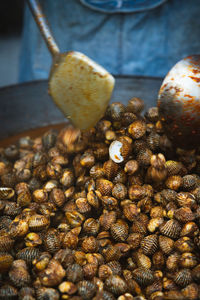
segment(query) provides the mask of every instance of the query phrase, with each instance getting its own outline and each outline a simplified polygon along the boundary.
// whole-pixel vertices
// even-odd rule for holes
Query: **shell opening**
[[[110,144],[109,151],[110,158],[116,163],[120,163],[124,161],[124,159],[121,153],[122,146],[123,146],[121,142],[116,140],[117,141],[114,141]]]

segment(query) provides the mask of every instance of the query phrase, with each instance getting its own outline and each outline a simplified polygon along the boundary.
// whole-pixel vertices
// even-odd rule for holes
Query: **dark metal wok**
[[[18,85],[5,87],[0,89],[0,140],[30,129],[66,122],[66,120],[50,98],[47,92],[48,87],[46,80],[41,80]],[[135,96],[140,97],[145,101],[146,107],[155,106],[158,92],[162,81],[163,80],[158,78],[136,77],[117,77],[116,82],[116,87],[111,101],[119,101],[126,104],[129,99]]]

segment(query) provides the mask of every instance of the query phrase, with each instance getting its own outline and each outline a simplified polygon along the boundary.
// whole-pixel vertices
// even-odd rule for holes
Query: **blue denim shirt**
[[[113,74],[132,75],[165,76],[168,71],[177,61],[190,54],[200,54],[200,0],[90,0],[39,0],[51,26],[54,35],[62,52],[70,50],[79,51],[87,55],[103,66]],[[25,81],[48,77],[51,64],[51,57],[35,23],[28,9],[26,9],[25,15],[22,48],[20,64],[20,82]]]

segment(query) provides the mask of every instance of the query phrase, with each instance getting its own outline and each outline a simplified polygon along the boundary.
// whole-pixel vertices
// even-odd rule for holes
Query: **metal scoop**
[[[87,129],[95,125],[96,123],[104,114],[113,90],[115,81],[112,75],[110,74],[102,67],[83,54],[78,52],[73,51],[64,53],[60,53],[59,49],[53,37],[41,8],[37,0],[27,0],[30,8],[37,24],[46,43],[48,48],[52,55],[53,61],[49,79],[49,92],[53,99],[53,100],[66,117],[71,119],[75,126],[79,127],[81,129]]]
[[[162,123],[168,136],[173,142],[176,145],[183,148],[192,148],[200,146],[200,55],[194,55],[185,58],[178,62],[169,72],[165,78],[160,89],[158,97],[158,102],[159,114],[161,117]]]

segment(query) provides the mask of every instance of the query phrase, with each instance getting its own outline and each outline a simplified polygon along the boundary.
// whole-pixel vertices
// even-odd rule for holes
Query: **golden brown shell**
[[[192,279],[191,271],[188,269],[182,269],[178,271],[177,271],[174,278],[175,283],[180,286],[183,287],[191,283]]]
[[[14,244],[14,240],[7,234],[4,234],[0,235],[0,252],[6,252],[11,250]]]
[[[116,176],[118,169],[118,164],[114,162],[114,161],[110,159],[111,160],[106,161],[103,165],[103,171],[108,180],[110,180],[114,177]]]
[[[15,286],[20,287],[25,286],[30,284],[31,280],[30,274],[29,273],[28,268],[25,262],[26,261],[19,259],[21,260],[15,260],[13,263],[11,268],[9,272],[9,277],[11,281]]]
[[[14,189],[13,189],[9,187],[0,187],[0,199],[5,199],[3,200],[9,199],[13,197],[15,193]]]
[[[112,182],[106,179],[105,179],[101,178],[103,179],[98,179],[96,182],[96,186],[97,190],[101,193],[102,196],[107,196],[111,195],[113,187],[114,186]]]
[[[126,282],[118,275],[112,275],[106,279],[105,284],[107,290],[116,295],[120,295],[126,292],[128,288]]]
[[[173,219],[168,221],[167,221],[160,225],[159,229],[162,234],[171,238],[178,238],[180,234],[181,230],[181,226],[178,221],[177,221]]]
[[[169,254],[173,251],[174,247],[174,241],[168,237],[160,235],[159,238],[159,244],[160,248],[163,252],[164,253],[168,255]]]
[[[0,274],[8,272],[12,264],[14,259],[13,258],[9,253],[0,252]]]
[[[153,283],[154,279],[153,272],[151,270],[143,268],[138,268],[136,269],[132,272],[133,276],[133,277],[140,286],[144,287]]]
[[[93,218],[89,218],[84,222],[83,226],[83,230],[87,233],[86,234],[94,235],[94,236],[98,234],[99,228],[100,226],[99,221]]]
[[[37,214],[34,214],[34,215],[30,217],[29,222],[29,228],[34,231],[40,231],[48,227],[49,225],[49,219],[45,216]]]
[[[18,251],[16,255],[17,259],[21,259],[25,261],[28,265],[31,265],[34,259],[37,259],[40,255],[40,250],[38,248],[32,247],[27,247],[25,248],[24,248]]]
[[[154,235],[149,235],[144,238],[141,242],[141,247],[144,253],[144,254],[149,255],[151,255],[155,253],[158,247],[158,238],[156,234],[152,234]]]
[[[128,236],[128,226],[125,222],[121,222],[119,219],[117,222],[111,225],[110,230],[112,236],[115,241],[120,241],[122,242],[126,240]]]

